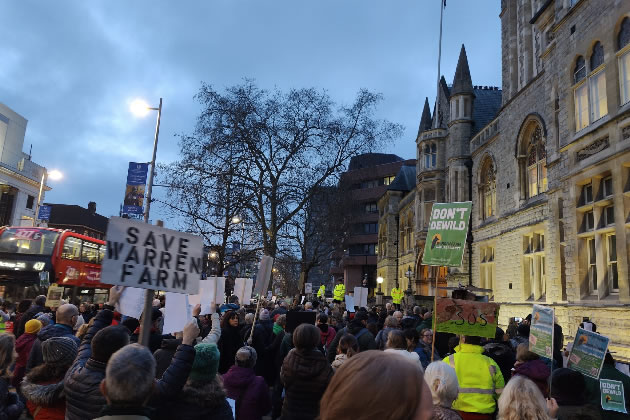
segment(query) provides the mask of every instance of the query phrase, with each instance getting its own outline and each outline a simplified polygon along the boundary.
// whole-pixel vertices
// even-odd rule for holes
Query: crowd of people
[[[260,420],[264,418],[337,420],[342,419],[528,420],[623,419],[628,414],[602,410],[599,382],[564,366],[562,327],[555,325],[554,357],[547,359],[529,351],[529,318],[511,321],[506,333],[498,327],[494,339],[433,332],[431,309],[417,306],[405,311],[391,304],[347,310],[342,304],[315,300],[302,305],[291,301],[263,302],[257,307],[242,307],[234,297],[208,315],[201,315],[199,305],[192,309],[194,318],[180,333],[162,335],[165,298],[155,299],[151,313],[151,328],[148,347],[138,344],[140,321],[114,312],[123,289],[112,288],[109,301],[101,306],[63,304],[53,310],[46,308],[44,296],[18,307],[18,314],[0,312],[0,317],[12,317],[16,334],[0,333],[0,419],[94,419],[113,420],[176,419]],[[630,396],[630,378],[615,368],[613,356],[608,352],[600,377],[620,381],[624,384],[625,402]]]

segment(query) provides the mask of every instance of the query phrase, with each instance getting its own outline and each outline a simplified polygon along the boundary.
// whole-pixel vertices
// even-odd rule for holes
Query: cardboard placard
[[[529,340],[529,351],[550,359],[553,357],[554,318],[554,308],[540,305],[533,305],[532,320],[531,320]]]
[[[234,288],[233,295],[237,296],[241,305],[246,305],[250,304],[251,300],[252,291],[253,285],[253,278],[236,278]]]
[[[623,382],[614,380],[604,379],[600,379],[601,406],[603,410],[614,411],[622,413],[627,413],[624,391]]]
[[[448,266],[457,267],[461,266],[468,231],[472,202],[456,202],[452,203],[433,203],[427,236],[427,242],[424,251],[422,264],[433,266]]]
[[[126,287],[115,306],[115,310],[123,315],[138,319],[139,319],[143,311],[146,291],[145,289]]]
[[[354,297],[355,306],[367,308],[367,304],[368,288],[359,287],[355,287],[354,290],[354,294],[353,299]]]
[[[255,285],[254,294],[261,295],[267,291],[271,277],[272,269],[274,258],[264,255],[259,264],[258,273],[257,271]]]
[[[450,298],[437,298],[436,321],[436,331],[458,334],[482,337],[494,338],[498,321],[499,305],[494,303],[454,299]]]
[[[62,299],[64,288],[63,286],[59,286],[53,282],[48,288],[47,296],[45,306],[52,308],[59,307]]]
[[[355,312],[355,308],[354,297],[349,295],[345,295],[345,300],[346,310],[349,312]]]
[[[189,304],[188,295],[178,293],[166,292],[163,334],[175,333],[176,332],[182,332],[186,324],[192,320],[191,306]]]
[[[287,313],[286,328],[287,332],[291,333],[300,325],[305,323],[315,325],[316,317],[316,313],[313,311],[291,311]]]
[[[580,328],[579,327],[567,362],[567,367],[580,372],[585,375],[595,379],[599,379],[605,356],[609,342],[609,338]]]
[[[189,297],[189,302],[193,307],[198,302],[201,306],[201,310],[200,315],[204,315],[211,314],[215,312],[216,305],[224,303],[225,297],[225,277],[212,277],[200,281],[200,293],[191,300]]]

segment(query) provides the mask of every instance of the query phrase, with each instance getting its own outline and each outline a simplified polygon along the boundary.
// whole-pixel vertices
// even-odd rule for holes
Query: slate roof
[[[368,167],[384,164],[396,162],[404,160],[404,159],[394,154],[374,153],[365,153],[351,158],[348,168],[348,171],[351,171]]]
[[[473,119],[474,123],[472,129],[472,136],[476,135],[476,134],[496,117],[502,101],[502,90],[492,87],[487,87],[483,88],[476,86],[474,87],[473,92],[475,96],[473,110]]]
[[[400,169],[393,182],[389,185],[387,189],[393,191],[410,191],[414,189],[416,185],[416,166],[407,165],[403,165]]]
[[[49,225],[68,226],[68,228],[75,226],[83,226],[100,232],[104,234],[107,232],[108,218],[97,213],[93,214],[87,209],[77,205],[55,204],[49,204],[45,204],[51,206],[51,211]]]

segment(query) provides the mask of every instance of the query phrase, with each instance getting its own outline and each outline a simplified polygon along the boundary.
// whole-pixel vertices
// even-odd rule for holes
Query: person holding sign
[[[565,368],[560,368],[553,371],[552,376],[550,393],[552,398],[556,400],[559,407],[558,416],[559,420],[581,419],[586,420],[602,420],[599,410],[594,406],[587,403],[586,385],[584,375],[578,371]],[[603,417],[607,420],[609,416]]]
[[[615,368],[615,361],[610,353],[607,353],[605,357],[604,362],[599,379],[585,377],[586,385],[589,397],[589,404],[600,407],[602,418],[613,420],[620,420],[628,418],[628,401],[630,401],[630,378]]]

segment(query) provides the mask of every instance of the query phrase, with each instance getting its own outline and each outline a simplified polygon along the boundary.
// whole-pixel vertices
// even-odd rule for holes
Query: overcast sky
[[[50,169],[60,169],[66,178],[49,183],[54,189],[46,194],[46,202],[87,205],[88,201],[96,201],[99,214],[116,216],[123,198],[128,161],[150,161],[155,122],[154,113],[140,120],[129,113],[128,104],[136,97],[144,98],[155,107],[162,96],[164,100],[158,159],[159,163],[178,159],[177,133],[191,133],[201,107],[192,99],[203,81],[221,89],[252,77],[263,88],[313,87],[326,89],[337,102],[350,103],[360,87],[384,94],[378,115],[405,126],[404,136],[387,150],[404,158],[415,158],[415,139],[425,95],[433,105],[436,88],[440,0],[298,0],[78,1],[11,0],[3,3],[0,30],[0,100],[28,120],[24,150],[33,145],[33,161]],[[473,84],[501,86],[499,0],[448,0],[444,16],[442,73],[451,84],[461,44],[466,43]],[[159,205],[152,207],[152,220],[162,213]]]

